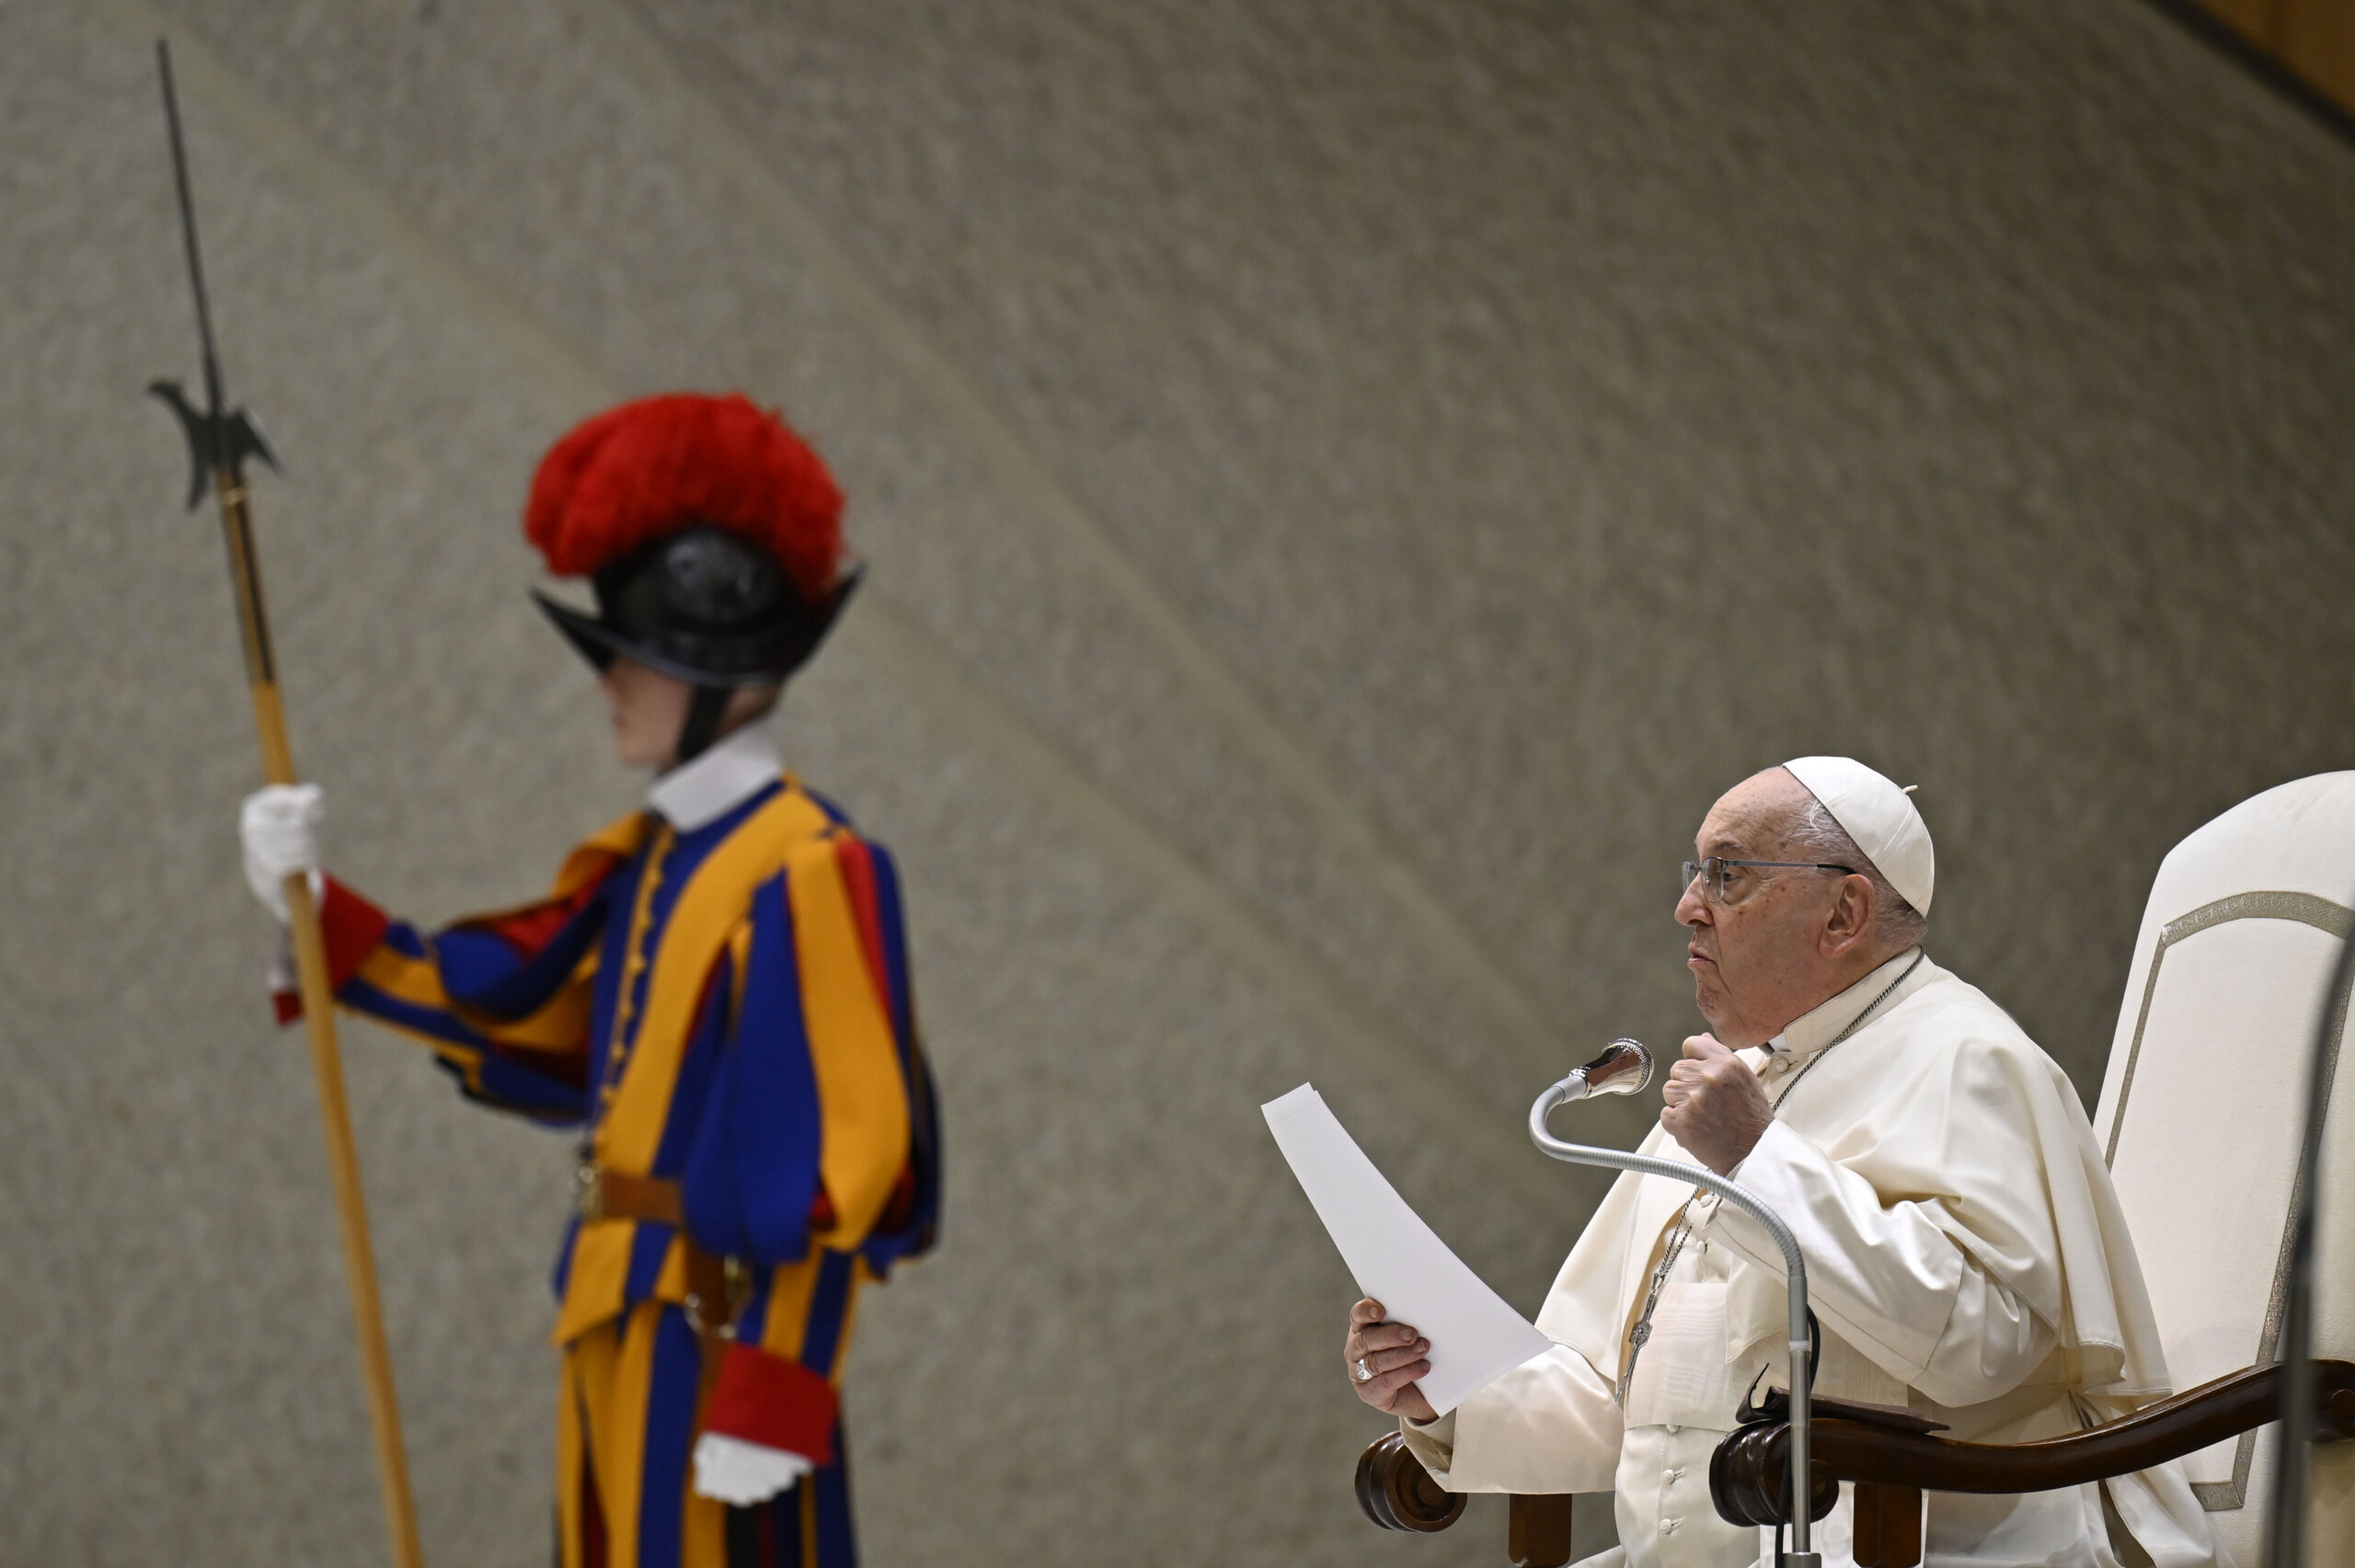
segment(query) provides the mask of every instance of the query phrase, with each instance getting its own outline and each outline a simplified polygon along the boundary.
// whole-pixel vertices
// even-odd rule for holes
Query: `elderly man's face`
[[[1697,1004],[1720,1043],[1738,1048],[1765,1043],[1793,1019],[1827,999],[1839,956],[1825,951],[1826,924],[1845,879],[1837,874],[1804,868],[1741,869],[1731,874],[1724,901],[1705,896],[1701,878],[1686,887],[1677,905],[1677,919],[1691,930],[1687,966],[1694,976]],[[1695,838],[1695,857],[1802,862],[1815,857],[1791,849],[1786,830],[1811,797],[1788,773],[1775,767],[1744,781],[1716,802]]]

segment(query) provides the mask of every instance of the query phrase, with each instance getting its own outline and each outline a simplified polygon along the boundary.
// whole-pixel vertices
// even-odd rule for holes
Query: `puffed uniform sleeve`
[[[684,1206],[690,1228],[706,1249],[773,1265],[801,1259],[812,1244],[851,1254],[908,1219],[929,1122],[929,1084],[896,1026],[900,1002],[870,892],[878,850],[841,834],[797,850],[781,874],[759,888],[733,948],[741,979],[730,1047],[715,1078],[712,1103],[684,1171]]]
[[[523,909],[465,920],[433,932],[388,917],[362,897],[332,878],[327,878],[320,910],[331,981],[338,1003],[428,1044],[469,1099],[538,1120],[569,1126],[586,1115],[586,1031],[604,908],[603,875],[575,889]],[[274,998],[281,1024],[301,1016],[300,998],[289,986]]]

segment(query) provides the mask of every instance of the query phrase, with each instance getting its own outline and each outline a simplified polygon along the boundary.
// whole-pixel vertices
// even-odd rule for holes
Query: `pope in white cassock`
[[[1947,1424],[1955,1438],[2008,1443],[2061,1435],[2115,1419],[2171,1392],[2135,1252],[2083,1106],[2068,1079],[1997,1004],[1921,951],[1935,876],[1930,835],[1905,792],[1854,760],[1813,756],[1758,773],[1723,795],[1703,822],[1678,907],[1706,1034],[1689,1038],[1665,1085],[1660,1124],[1641,1147],[1730,1175],[1775,1207],[1801,1240],[1823,1341],[1818,1395],[1911,1408]],[[1620,1545],[1589,1561],[1590,1568],[1742,1568],[1771,1555],[1773,1532],[1724,1523],[1708,1496],[1708,1460],[1754,1380],[1786,1386],[1786,1299],[1779,1250],[1754,1220],[1682,1183],[1623,1174],[1566,1261],[1536,1322],[1556,1347],[1503,1376],[1439,1420],[1416,1386],[1429,1345],[1369,1299],[1353,1308],[1344,1353],[1360,1398],[1401,1418],[1407,1444],[1442,1487],[1461,1492],[1614,1493]],[[2223,1562],[2180,1469],[2172,1464],[2112,1482],[2011,1496],[1927,1494],[1924,1564],[2190,1568]],[[1847,1495],[1814,1539],[1828,1566],[1853,1564]]]

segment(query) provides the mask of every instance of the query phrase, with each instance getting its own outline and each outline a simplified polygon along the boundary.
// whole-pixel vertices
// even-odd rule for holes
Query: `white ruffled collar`
[[[679,833],[692,832],[727,814],[778,778],[784,765],[771,716],[764,715],[729,734],[692,761],[661,775],[649,790],[648,804]]]

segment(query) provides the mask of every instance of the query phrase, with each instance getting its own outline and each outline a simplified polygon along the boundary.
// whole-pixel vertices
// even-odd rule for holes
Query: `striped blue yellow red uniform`
[[[913,1023],[898,876],[890,855],[787,773],[706,825],[681,833],[651,811],[616,821],[574,850],[546,899],[425,934],[330,880],[321,907],[339,1001],[426,1041],[471,1099],[539,1121],[582,1127],[584,1157],[603,1172],[677,1182],[687,1231],[705,1251],[741,1262],[744,1287],[733,1338],[811,1374],[831,1413],[860,1287],[932,1245],[940,1195],[936,1103]],[[695,1494],[689,1471],[714,1350],[687,1314],[686,1240],[669,1223],[576,1216],[558,1251],[555,1340],[565,1355],[557,1425],[559,1528],[564,1568],[849,1568],[856,1562],[845,1450],[836,1419],[826,1462],[771,1503],[740,1510]]]

